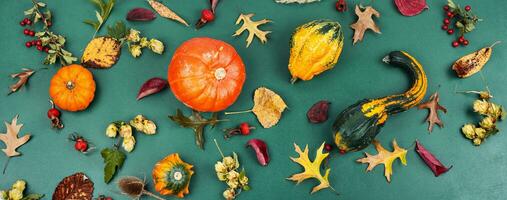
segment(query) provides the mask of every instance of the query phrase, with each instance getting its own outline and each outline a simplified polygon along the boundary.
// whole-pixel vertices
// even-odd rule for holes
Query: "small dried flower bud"
[[[234,189],[228,189],[224,191],[223,194],[224,198],[228,200],[231,200],[235,198],[235,193]]]
[[[228,169],[234,169],[236,168],[236,164],[235,161],[232,157],[228,156],[223,158],[223,162]]]
[[[483,118],[481,122],[479,123],[482,128],[489,130],[494,128],[495,126],[495,119],[491,117],[488,116],[488,117]]]
[[[162,54],[164,50],[164,44],[160,41],[156,39],[150,39],[150,43],[149,47],[153,52],[158,54]]]
[[[12,186],[13,189],[16,189],[21,191],[22,192],[24,191],[26,186],[26,182],[23,180],[17,180]]]
[[[482,100],[483,99],[487,100],[493,97],[492,96],[488,91],[480,91],[479,96]]]
[[[473,140],[473,144],[477,146],[481,144],[482,140],[478,138],[476,138]]]
[[[140,40],[140,33],[139,31],[134,29],[130,29],[129,33],[127,37],[127,40],[133,42],[139,42]]]
[[[9,191],[9,200],[21,200],[23,198],[23,194],[21,190],[15,189],[13,189]]]
[[[475,128],[475,131],[474,129],[476,136],[477,134],[477,138],[484,139],[486,136],[486,130],[482,128]]]
[[[150,43],[146,37],[142,37],[144,38],[141,38],[139,44],[142,48],[147,47],[151,44]]]
[[[238,181],[239,175],[239,173],[238,172],[233,170],[233,171],[228,172],[227,175],[227,179],[230,181],[234,181],[232,180],[237,181]]]
[[[472,124],[465,124],[462,128],[462,130],[461,128],[463,134],[464,134],[466,138],[471,139],[475,138],[475,130],[474,132],[475,126]]]
[[[221,173],[225,173],[227,172],[227,168],[226,165],[221,162],[217,162],[215,165],[215,171]]]
[[[135,58],[136,58],[142,54],[141,46],[137,45],[130,45],[129,47],[129,51],[130,51],[132,56]]]
[[[473,104],[474,113],[475,112],[476,112],[482,115],[486,115],[487,111],[488,113],[489,104],[490,103],[485,100],[475,100]]]
[[[7,191],[2,191],[4,190],[0,191],[0,200],[7,200],[8,199],[8,195]]]
[[[496,118],[500,117],[502,115],[502,111],[503,112],[501,107],[497,104],[493,103],[489,103],[489,106],[487,112],[488,115],[493,116]]]
[[[133,151],[136,141],[134,137],[132,135],[124,137],[122,144],[122,146],[125,150],[125,151],[129,152]]]
[[[248,185],[248,179],[249,181],[248,177],[244,176],[239,179],[240,184],[244,186],[244,185]]]
[[[119,132],[121,137],[125,137],[132,136],[132,130],[131,126],[123,122],[122,121],[122,126],[121,124]]]
[[[229,187],[233,189],[235,189],[239,187],[239,183],[237,179],[235,180],[229,180],[226,182]]]
[[[116,137],[118,132],[118,128],[114,123],[110,123],[112,124],[109,124],[106,130],[106,136],[112,138]]]
[[[219,180],[222,181],[226,181],[227,179],[227,173],[223,173],[217,172],[219,173],[216,173]]]

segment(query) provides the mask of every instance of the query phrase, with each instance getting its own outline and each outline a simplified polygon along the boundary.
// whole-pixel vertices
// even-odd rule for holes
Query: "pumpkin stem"
[[[290,81],[291,84],[293,84],[299,79],[296,77],[292,77]]]
[[[225,78],[227,74],[226,70],[222,67],[218,68],[217,68],[214,73],[214,75],[216,79],[217,80],[219,81]]]
[[[71,81],[68,81],[66,84],[66,88],[70,90],[74,89],[75,88],[75,84]]]
[[[242,111],[226,112],[223,114],[228,115],[240,114],[252,112],[252,109],[248,110]]]
[[[165,200],[165,199],[158,196],[150,192],[143,189],[142,193],[144,194],[152,197],[159,200]]]

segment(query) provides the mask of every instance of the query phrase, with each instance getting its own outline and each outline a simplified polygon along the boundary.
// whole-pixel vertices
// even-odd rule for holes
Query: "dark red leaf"
[[[80,172],[64,178],[58,185],[55,189],[52,198],[54,200],[68,200],[72,199],[87,200],[92,200],[93,198],[94,183],[84,174]]]
[[[154,94],[159,92],[167,87],[167,80],[160,78],[154,77],[156,78],[152,78],[145,82],[140,89],[139,92],[137,96],[137,100],[141,100],[140,99],[152,94]]]
[[[127,13],[126,19],[130,21],[150,21],[155,19],[156,17],[155,12],[154,14],[151,10],[143,8],[134,8]]]
[[[330,102],[322,100],[316,103],[308,110],[307,115],[309,122],[314,123],[320,123],[325,122],[328,118],[328,113]]]
[[[428,7],[426,3],[426,0],[394,0],[395,3],[398,9],[402,15],[407,16],[414,16],[420,14],[424,9],[428,9]]]
[[[213,13],[215,13],[216,8],[218,3],[219,3],[219,0],[210,0],[210,7]]]
[[[452,166],[448,168],[443,165],[435,156],[428,151],[417,141],[416,140],[416,144],[415,149],[416,151],[426,164],[433,172],[436,177],[446,172],[452,168]]]
[[[252,139],[247,142],[247,147],[253,147],[251,148],[255,151],[258,162],[263,166],[266,166],[269,162],[269,157],[266,143],[263,141],[259,139]]]

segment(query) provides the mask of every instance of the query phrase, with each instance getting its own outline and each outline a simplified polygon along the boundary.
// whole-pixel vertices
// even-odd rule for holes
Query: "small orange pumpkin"
[[[50,82],[49,93],[50,96],[53,100],[56,106],[64,110],[71,111],[80,111],[86,109],[93,100],[96,87],[93,77],[92,73],[88,70],[80,65],[74,64],[68,66],[62,67],[52,78]]]
[[[185,42],[180,46],[176,50],[169,65],[168,74],[168,80],[171,89],[176,98],[189,107],[195,110],[203,112],[216,112],[224,110],[235,102],[241,92],[246,76],[244,64],[241,58],[232,46],[222,41],[209,38],[194,38]]]

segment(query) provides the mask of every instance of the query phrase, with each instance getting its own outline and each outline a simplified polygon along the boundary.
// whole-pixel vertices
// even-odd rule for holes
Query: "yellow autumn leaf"
[[[392,164],[398,157],[403,165],[407,165],[406,158],[407,150],[402,148],[397,145],[396,139],[392,142],[394,150],[393,152],[388,151],[384,148],[381,145],[377,140],[374,140],[373,143],[378,153],[377,155],[371,155],[365,152],[366,157],[358,159],[357,162],[364,163],[368,163],[367,171],[371,171],[374,167],[380,164],[384,164],[385,171],[384,174],[388,182],[392,181],[390,178],[392,174]]]
[[[295,174],[286,179],[294,181],[298,184],[307,179],[313,178],[319,180],[320,184],[314,187],[311,192],[312,194],[322,189],[327,188],[331,188],[334,192],[334,190],[330,185],[328,179],[330,171],[330,167],[325,170],[324,176],[322,176],[320,170],[320,166],[322,162],[330,153],[323,153],[324,142],[317,151],[316,156],[313,162],[309,160],[308,151],[308,145],[306,145],[304,151],[301,151],[300,147],[296,144],[294,144],[295,150],[299,155],[299,158],[289,157],[292,161],[297,163],[304,167],[304,171],[301,173]]]
[[[259,87],[261,88],[256,89],[254,95],[254,106],[251,111],[256,115],[259,121],[264,128],[269,128],[277,124],[280,118],[282,113],[287,106],[282,98],[276,93],[269,89],[264,87]]]
[[[257,21],[252,21],[251,17],[255,15],[253,14],[240,14],[236,22],[236,25],[242,22],[243,20],[243,25],[232,35],[234,36],[238,36],[242,34],[245,30],[249,30],[249,34],[246,40],[247,44],[246,47],[249,47],[255,35],[261,42],[261,43],[265,43],[267,40],[267,34],[271,33],[271,31],[263,31],[258,28],[258,26],[271,22],[271,20],[265,19]]]
[[[110,37],[97,37],[90,41],[84,51],[82,58],[82,64],[85,66],[95,68],[109,68],[113,66],[118,60],[121,52],[121,43],[117,39]]]

